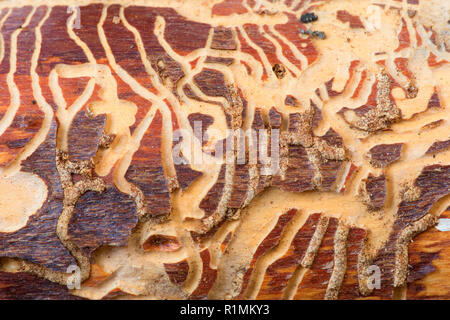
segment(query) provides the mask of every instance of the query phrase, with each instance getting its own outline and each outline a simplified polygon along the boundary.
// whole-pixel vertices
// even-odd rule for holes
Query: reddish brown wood
[[[386,192],[386,180],[385,175],[375,176],[370,173],[365,183],[365,190],[370,200],[368,204],[371,208],[375,209],[379,209],[383,207],[385,202]]]
[[[69,234],[73,242],[84,251],[86,255],[90,256],[94,250],[101,246],[107,245],[114,246],[125,246],[130,235],[131,231],[137,222],[137,215],[134,200],[127,195],[121,193],[112,186],[108,186],[105,191],[99,193],[94,191],[90,191],[81,196],[76,204],[74,213],[69,224]]]
[[[321,59],[315,39],[299,36],[299,30],[315,25],[303,25],[298,18],[304,11],[321,10],[322,3],[310,0],[308,9],[302,0],[289,12],[272,12],[267,3],[255,10],[256,1],[225,0],[212,6],[211,17],[235,15],[229,18],[232,27],[191,21],[173,8],[128,5],[123,11],[126,19],[142,38],[144,55],[140,52],[134,35],[120,18],[120,5],[109,5],[102,27],[116,63],[145,89],[156,95],[160,94],[154,81],[159,81],[178,102],[184,101],[176,84],[185,76],[184,65],[196,66],[202,59],[188,55],[205,48],[209,34],[214,32],[209,50],[225,50],[224,55],[211,51],[205,60],[206,66],[193,76],[194,82],[184,84],[182,90],[188,99],[217,106],[225,112],[228,128],[241,128],[246,120],[254,130],[267,130],[269,137],[281,129],[285,177],[279,172],[263,176],[261,164],[236,164],[231,181],[225,181],[227,166],[222,166],[217,179],[200,204],[206,218],[221,210],[224,217],[202,233],[192,232],[193,247],[198,248],[203,267],[200,282],[193,292],[188,294],[191,299],[206,299],[219,273],[211,263],[211,251],[204,246],[226,225],[225,220],[244,207],[244,203],[270,188],[290,192],[333,191],[337,181],[345,180],[339,192],[344,192],[358,168],[352,163],[345,177],[340,177],[346,157],[324,158],[316,146],[322,143],[334,150],[346,148],[338,127],[330,126],[324,136],[315,136],[312,130],[330,122],[329,114],[321,112],[328,100],[337,98],[346,90],[358,67],[366,68],[362,60],[351,61],[345,86],[341,91],[332,90],[335,78],[323,79],[328,98],[315,91],[325,105],[311,104],[311,112],[296,99],[296,92],[282,92],[285,106],[255,107],[253,119],[247,119],[246,91],[228,82],[221,69],[243,64],[250,76],[256,71],[240,58],[227,57],[239,48],[241,53],[251,55],[256,63],[262,63],[264,53],[271,67],[257,80],[264,84],[275,70],[281,88],[284,77],[295,77],[295,72],[283,64],[276,49],[281,48],[283,56],[300,71]],[[11,257],[45,266],[51,271],[65,272],[68,265],[77,263],[55,233],[57,222],[63,210],[64,193],[55,163],[58,122],[53,118],[50,130],[40,147],[23,162],[21,171],[36,173],[48,186],[48,198],[36,214],[32,215],[24,228],[10,233],[0,233],[0,257]],[[104,192],[87,191],[74,204],[74,214],[68,225],[71,240],[89,256],[102,246],[125,246],[138,221],[136,200],[116,189],[117,162],[103,179],[106,185]],[[135,152],[125,178],[143,193],[147,219],[162,215],[168,217],[157,222],[171,223],[171,200],[178,193],[186,192],[202,173],[193,169],[188,160],[171,168],[165,168],[170,159],[162,159],[163,117],[159,110]],[[449,168],[444,159],[450,140],[438,136],[423,158],[426,164],[413,185],[421,194],[415,199],[402,199],[388,241],[371,262],[381,267],[383,278],[382,289],[373,291],[370,298],[392,298],[397,245],[400,234],[425,216],[449,194]],[[12,75],[20,93],[20,106],[11,124],[0,138],[0,166],[9,165],[38,132],[43,124],[44,114],[35,99],[30,72],[32,55],[35,48],[35,29],[48,8],[40,5],[17,39],[17,71]],[[410,246],[407,298],[417,299],[441,298],[449,296],[444,283],[448,276],[446,233],[431,229]],[[55,112],[58,107],[49,86],[50,73],[57,64],[78,65],[89,62],[85,53],[68,33],[67,22],[72,14],[66,6],[54,6],[42,29],[42,44],[37,70],[43,96]],[[98,30],[104,4],[97,3],[80,7],[81,28],[74,30],[76,36],[88,47],[97,63],[109,68],[116,83],[118,98],[136,104],[135,123],[129,127],[132,135],[155,102],[140,95],[117,74],[100,41]],[[395,5],[376,4],[393,15],[400,15],[401,26],[394,47],[401,56],[393,60],[397,68],[414,86],[415,71],[400,51],[411,48],[411,35],[416,35],[418,47],[426,47],[430,72],[437,72],[446,62],[431,52],[431,46],[448,51],[447,44],[442,44],[435,26],[423,25],[431,40],[420,38],[415,20],[411,30],[406,19],[417,19],[418,0],[409,0],[408,17]],[[258,299],[281,298],[300,263],[321,216],[313,213],[296,234],[286,253],[266,270]],[[111,119],[105,114],[90,118],[85,105],[70,125],[68,151],[70,160],[79,162],[92,159],[104,147],[100,140]],[[330,217],[329,226],[313,264],[306,271],[294,298],[323,298],[336,260],[334,246],[338,220]],[[75,299],[65,288],[30,274],[0,272],[0,299]],[[382,209],[385,203],[390,164],[401,159],[402,147],[408,142],[374,145],[366,156],[379,173],[367,177],[364,187],[371,209]],[[0,65],[0,120],[12,102],[6,79],[10,69],[10,51],[13,31],[20,30],[31,7],[14,7],[2,30],[5,56]],[[353,128],[371,135],[390,128],[391,123],[403,120],[392,95],[388,94],[393,109],[398,111],[398,117],[387,120],[372,114],[379,108],[378,79],[363,105],[351,109],[343,105],[340,114],[355,112],[357,119],[366,121],[367,127],[347,123]],[[358,259],[369,231],[350,227],[347,244],[347,268],[339,296],[340,300],[362,298],[358,285]],[[281,215],[275,227],[258,247],[245,273],[240,298],[244,295],[259,258],[274,249],[299,208]],[[184,249],[179,236],[153,234],[143,241],[142,251],[149,253],[162,250],[164,254]],[[57,79],[69,106],[81,95],[89,77]],[[189,275],[188,259],[164,264],[169,280],[180,286]],[[336,19],[349,24],[352,33],[362,36],[364,23],[349,7],[336,12]],[[185,65],[165,50],[153,31],[158,15],[165,20],[164,39],[177,55],[189,58]],[[206,130],[217,123],[211,115],[200,113],[188,114],[189,125],[201,120],[203,147],[207,142]],[[424,114],[445,110],[436,86]],[[84,285],[95,287],[111,275],[97,270],[93,262],[91,276]],[[351,98],[358,98],[371,71],[364,68]],[[232,17],[258,14],[261,20],[252,20],[236,27]],[[179,129],[176,109],[165,97],[163,101],[171,111],[173,131]],[[399,87],[411,98],[411,87],[404,88],[390,74],[388,90]],[[288,22],[272,25],[282,38],[267,24],[256,25],[254,21],[270,21],[285,16]],[[114,288],[102,298],[109,299],[130,295],[121,288]],[[441,127],[445,122],[433,118],[429,124],[424,124],[420,130],[431,130]],[[223,254],[233,241],[234,231],[230,231],[220,244]],[[306,57],[307,65],[300,63],[287,41]],[[159,79],[152,79],[142,60],[147,58]],[[98,83],[87,104],[101,100]],[[203,99],[195,95],[194,85],[211,99]],[[388,61],[381,59],[376,63],[387,70]],[[84,180],[81,175],[73,173],[73,182]],[[255,140],[259,161],[262,145]],[[225,98],[228,103],[214,102],[212,98]],[[246,42],[241,30],[245,31],[252,44]],[[439,164],[427,164],[436,156]],[[242,103],[242,110],[234,114],[238,104]],[[230,192],[230,198],[223,197],[224,192]],[[300,109],[287,115],[293,107]],[[292,6],[292,0],[283,3]],[[226,139],[219,144],[228,145]]]
[[[221,50],[236,50],[236,44],[233,38],[232,30],[229,28],[221,27],[217,27],[215,28],[214,29],[214,33],[212,41],[211,46],[212,49]]]
[[[369,158],[372,165],[376,167],[385,167],[390,164],[399,159],[401,155],[403,144],[399,143],[394,144],[383,144],[372,147],[369,151]]]
[[[361,21],[359,17],[360,16],[353,15],[348,12],[349,11],[343,10],[338,10],[337,13],[337,19],[343,22],[344,23],[349,22],[350,28],[364,28],[364,26]]]
[[[198,286],[193,292],[188,299],[197,300],[206,299],[208,293],[212,287],[216,279],[217,274],[217,270],[210,268],[210,255],[209,250],[204,250],[200,252],[200,255],[203,263],[202,270],[202,275]]]
[[[131,164],[126,174],[126,178],[141,189],[145,197],[146,211],[150,214],[155,216],[168,214],[170,210],[170,198],[167,179],[164,174],[164,170],[162,165],[161,152],[161,136],[162,114],[158,111],[140,143],[140,146],[133,156]]]
[[[69,291],[66,286],[63,286],[41,278],[28,273],[14,273],[0,272],[0,299],[3,300],[81,300],[83,299],[69,293]]]
[[[46,139],[34,153],[27,159],[23,163],[24,171],[36,174],[44,181],[48,189],[48,195],[46,200],[43,205],[36,214],[31,217],[25,227],[17,231],[10,233],[0,233],[0,257],[15,257],[23,259],[30,262],[41,264],[55,271],[65,272],[70,265],[76,265],[75,261],[69,252],[61,243],[55,232],[58,218],[62,211],[63,207],[63,192],[55,163],[56,155],[55,143],[56,137],[56,123],[54,120]]]
[[[104,132],[104,127],[106,119],[106,116],[102,115],[95,117],[88,117],[85,110],[81,110],[75,117],[71,125],[68,136],[69,154],[69,158],[74,161],[83,161],[90,160],[97,152],[100,140]]]

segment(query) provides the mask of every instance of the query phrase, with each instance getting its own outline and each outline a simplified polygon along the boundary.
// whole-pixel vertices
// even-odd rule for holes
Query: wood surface
[[[0,7],[0,299],[450,299],[450,148],[450,25],[441,12],[450,10],[447,0],[316,0],[112,1],[58,0],[50,5],[40,0],[1,1]],[[75,276],[79,287],[69,286]],[[314,12],[318,19],[302,16]]]

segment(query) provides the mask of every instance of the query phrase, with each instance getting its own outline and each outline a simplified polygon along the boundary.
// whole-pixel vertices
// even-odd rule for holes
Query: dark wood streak
[[[436,108],[441,108],[441,105],[438,93],[437,92],[435,87],[433,94],[431,96],[427,106],[427,110],[429,108],[438,107]]]
[[[304,39],[298,36],[298,28],[304,28],[304,26],[299,20],[297,16],[291,13],[284,13],[288,18],[287,23],[283,24],[279,24],[275,25],[275,29],[282,35],[292,43],[307,59],[308,66],[317,60],[318,56],[318,51],[310,38]],[[302,66],[303,71],[307,66]]]
[[[347,265],[345,277],[340,290],[338,298],[343,300],[359,298],[361,295],[359,291],[358,274],[358,261],[359,255],[362,250],[367,237],[367,231],[360,228],[350,228],[347,240]]]
[[[328,160],[322,161],[319,165],[319,171],[322,177],[321,189],[326,191],[330,191],[337,178],[341,169],[345,162],[338,160]],[[336,147],[342,147],[344,146],[342,137],[335,131],[331,128],[322,136],[319,137],[328,143],[328,145]],[[313,127],[315,121],[316,115],[313,119]],[[315,115],[318,113],[316,111]]]
[[[206,114],[200,113],[192,113],[190,114],[189,114],[188,118],[190,125],[194,131],[194,136],[200,141],[202,141],[202,146],[206,144],[207,143],[209,138],[206,132],[210,126],[214,123],[214,118],[211,116]],[[200,126],[200,132],[198,132],[198,126]]]
[[[274,129],[280,129],[282,124],[282,115],[273,107],[272,107],[269,112],[269,123],[271,128]]]
[[[109,45],[117,63],[125,70],[145,88],[152,89],[153,85],[149,76],[141,60],[141,58],[133,33],[124,26],[123,21],[117,24],[113,22],[114,17],[119,17],[119,13],[120,5],[113,5],[108,8],[107,16],[103,28]],[[135,7],[131,8],[125,8],[125,15],[129,23],[134,24],[134,15],[131,13]],[[167,58],[164,56],[156,54],[161,53],[161,49],[156,52],[156,44],[154,54],[148,56],[155,70],[156,57]],[[144,46],[147,51],[147,41],[148,37],[143,37]],[[98,51],[103,57],[104,52],[101,46]],[[97,41],[98,37],[90,37],[94,38],[90,42]],[[142,31],[139,26],[133,25],[142,33]],[[145,35],[153,35],[153,32],[146,32]],[[153,29],[153,24],[149,24],[149,28]],[[173,65],[165,60],[166,65]],[[157,44],[156,40],[152,38],[152,42]],[[141,19],[148,23],[150,22],[146,19]],[[86,34],[86,39],[88,39],[90,35]],[[97,27],[91,22],[93,28]],[[122,36],[117,37],[118,33]]]
[[[252,137],[252,142],[253,146],[256,146],[256,165],[257,177],[258,183],[256,187],[255,196],[259,193],[263,191],[266,187],[270,185],[271,181],[271,176],[267,175],[263,175],[261,171],[263,167],[263,160],[261,156],[261,151],[264,155],[265,151],[266,150],[262,150],[261,140],[258,137],[260,130],[266,129],[263,117],[260,109],[256,109],[254,115],[252,124],[252,128],[256,135]],[[276,126],[279,119],[281,123],[281,115],[272,107],[273,111],[270,117],[270,111],[269,114],[270,122]],[[266,148],[270,148],[270,139],[268,142],[269,144]],[[271,153],[266,153],[269,155]]]
[[[234,41],[232,30],[228,28],[220,26],[215,28],[214,27],[214,32],[211,45],[211,49],[222,50],[236,50],[237,46],[235,40]]]
[[[171,236],[163,235],[156,234],[151,236],[143,243],[142,248],[146,251],[154,251],[152,250],[161,251],[175,251],[181,248],[181,244],[175,236]]]
[[[175,159],[175,155],[173,155],[174,163],[178,184],[182,190],[186,190],[198,177],[202,176],[202,172],[196,171],[198,170],[193,170],[188,160],[181,155],[179,155],[181,159]],[[210,124],[212,124],[214,120],[213,118],[207,115],[199,113],[189,114],[188,119],[191,126],[194,130],[194,136],[196,133],[194,127],[195,121],[201,121],[202,128],[201,129],[201,133],[202,137],[195,136],[199,139],[203,139],[204,140],[202,145],[207,142],[207,138],[205,132]],[[178,122],[175,114],[171,108],[172,114],[172,127],[174,132],[179,129]],[[183,138],[184,137],[180,137],[177,141],[173,141],[175,145],[175,143],[181,143]],[[175,160],[182,160],[178,161]]]
[[[400,158],[403,146],[403,143],[397,143],[393,144],[381,144],[373,147],[369,150],[368,154],[370,162],[373,166],[382,168],[387,166]]]
[[[281,61],[278,59],[277,52],[275,45],[260,32],[258,25],[254,24],[244,24],[244,29],[248,35],[248,36],[254,43],[256,45],[262,49],[270,64],[273,66],[277,64],[282,65]]]
[[[287,212],[283,214],[279,217],[277,222],[274,227],[271,231],[264,239],[260,244],[253,255],[252,259],[248,268],[244,276],[243,283],[240,295],[236,298],[242,299],[246,290],[251,276],[253,272],[256,265],[258,259],[278,244],[282,233],[286,226],[297,213],[298,212],[296,209],[292,209]],[[264,294],[261,291],[260,294]]]
[[[209,96],[214,97],[222,97],[229,98],[229,91],[226,85],[224,77],[222,73],[214,69],[204,68],[202,71],[194,76],[194,82],[203,93]]]
[[[306,149],[301,145],[288,144],[288,165],[285,178],[283,181],[280,176],[275,176],[273,180],[273,185],[281,187],[281,190],[293,192],[301,192],[314,189],[312,181],[314,174],[314,169],[311,162],[310,163]],[[293,132],[299,128],[300,122],[298,113],[289,114],[289,131]]]
[[[143,7],[144,6],[131,6],[125,8],[125,15],[130,24],[137,28],[140,33],[148,55],[154,55],[167,54],[157,42],[156,36],[148,30],[153,31],[155,21],[157,16],[162,16],[166,21],[166,28],[164,34],[165,39],[175,52],[181,55],[186,55],[197,49],[204,48],[208,37],[209,31],[211,27],[207,24],[188,20],[177,13],[175,9],[171,8]],[[189,41],[184,40],[189,39]]]
[[[317,226],[317,224],[320,218],[320,214],[311,214],[308,218],[304,225],[298,230],[292,241],[290,248],[282,257],[271,264],[267,269],[265,280],[265,284],[258,294],[257,299],[269,299],[278,295],[278,299],[280,299],[290,280],[295,270],[300,264],[305,254],[311,239]]]
[[[41,127],[43,119],[43,114],[34,100],[30,74],[31,58],[34,48],[35,39],[34,34],[34,29],[42,18],[45,12],[45,7],[39,7],[34,14],[27,28],[22,29],[17,37],[16,70],[14,74],[14,81],[20,93],[20,105],[11,124],[0,137],[0,157],[6,160],[0,160],[0,165],[7,165],[21,152],[23,147],[31,140]],[[0,66],[0,84],[2,84],[0,91],[0,103],[4,103],[0,108],[0,119],[10,103],[9,98],[10,98],[6,81],[6,75],[9,71],[10,45],[9,41],[12,33],[15,31],[14,26],[19,30],[25,18],[30,11],[31,7],[27,7],[14,10],[5,22],[2,33],[4,40],[4,45],[5,55]],[[20,12],[24,16],[17,16]]]
[[[189,268],[188,262],[186,260],[182,260],[182,261],[175,263],[165,263],[164,266],[166,272],[171,282],[175,284],[180,284],[184,282],[188,276]]]
[[[338,224],[338,220],[334,218],[330,218],[327,230],[322,240],[322,243],[318,251],[310,270],[304,275],[303,280],[300,284],[297,292],[294,298],[295,300],[300,299],[323,299],[326,291],[326,286],[321,284],[328,283],[331,276],[331,273],[333,269],[334,253],[334,237]]]
[[[370,174],[366,180],[365,184],[365,188],[370,200],[368,204],[370,208],[375,209],[379,209],[383,207],[385,202],[386,194],[386,179],[384,175],[376,176]]]
[[[434,142],[426,152],[426,154],[433,154],[445,151],[446,150],[450,147],[450,139],[448,140],[442,141],[438,141]]]
[[[75,261],[58,240],[55,231],[56,221],[62,209],[62,191],[55,165],[56,124],[53,120],[49,134],[36,152],[23,162],[23,170],[37,174],[45,181],[49,192],[45,203],[20,231],[0,234],[0,256],[17,257],[43,265],[57,271],[62,271]],[[88,192],[79,199],[69,229],[74,241],[89,254],[101,245],[124,245],[137,219],[133,201],[110,185],[104,193]],[[172,8],[125,7],[125,15],[131,24],[137,28],[143,39],[145,50],[152,65],[166,86],[169,79],[175,85],[184,75],[180,65],[166,53],[152,32],[156,17],[161,15],[167,21],[164,37],[179,55],[185,55],[205,46],[211,26],[186,20]],[[21,106],[11,126],[7,129],[0,142],[0,156],[15,156],[39,130],[43,117],[32,96],[29,72],[31,55],[34,48],[34,29],[47,8],[39,6],[28,28],[23,29],[18,39],[18,67],[14,78],[21,95]],[[435,165],[425,167],[415,183],[422,193],[419,200],[401,202],[393,232],[386,247],[379,254],[377,262],[382,266],[384,280],[379,297],[390,297],[396,235],[409,225],[424,216],[437,201],[449,193],[449,166]],[[168,186],[161,161],[161,116],[158,112],[133,158],[126,176],[144,192],[150,214],[167,214],[170,209]],[[65,6],[55,6],[43,29],[43,44],[37,71],[45,99],[56,109],[48,84],[48,75],[55,65],[61,63],[72,65],[88,62],[82,50],[68,37],[66,23],[71,14]],[[143,65],[133,35],[122,23],[114,23],[113,18],[119,15],[119,4],[108,7],[108,13],[104,27],[107,38],[117,62],[150,92],[155,90]],[[73,299],[65,288],[27,274],[0,273],[0,298]],[[277,177],[258,177],[258,193],[271,184],[292,191],[311,190],[312,169],[304,147],[297,145],[289,145],[289,161],[287,179],[282,181]],[[89,120],[83,113],[79,113],[69,131],[69,146],[72,159],[87,160],[95,154],[105,119],[104,115]],[[325,282],[329,276],[333,231],[332,227],[327,234],[311,272],[307,273],[296,297],[322,297]],[[98,37],[97,27],[103,4],[81,6],[81,29],[73,31],[87,44],[99,63],[109,65]],[[10,102],[6,84],[6,75],[9,70],[10,35],[22,24],[32,7],[14,8],[2,30],[6,55],[0,66],[0,115],[4,114]],[[351,229],[347,249],[350,272],[346,276],[340,298],[357,298],[356,259],[366,233],[360,229]],[[299,38],[297,29],[302,26],[295,15],[287,14],[289,22],[283,25],[275,25],[275,29],[291,41],[307,57],[308,63],[313,63],[319,54],[310,41]],[[282,270],[289,263],[298,259],[284,257],[269,267],[260,297],[282,291],[291,274]],[[206,95],[229,98],[229,93],[222,74],[217,70],[205,69],[196,76],[196,83]],[[440,255],[436,252],[412,254],[412,268],[407,281],[417,281],[434,270],[432,263]],[[371,161],[377,166],[384,167],[401,157],[401,144],[375,146],[370,152]],[[204,299],[216,278],[216,271],[209,267],[210,255],[206,249],[200,253],[203,263],[203,272],[200,284],[190,298]],[[230,207],[240,207],[247,193],[248,168],[246,164],[236,170]],[[137,122],[143,118],[151,103],[132,93],[130,88],[113,73],[118,85],[119,98],[134,101],[138,107]],[[237,48],[231,29],[217,26],[214,31],[212,49],[233,50]],[[273,44],[261,33],[257,25],[246,25],[249,36],[267,55],[272,63],[277,61]],[[224,187],[224,166],[218,180],[202,203],[204,208],[215,211]],[[86,79],[59,79],[67,101],[73,101],[86,85]],[[342,164],[338,161],[328,161],[320,164],[324,189],[330,189]],[[214,7],[213,15],[239,14],[248,12],[239,0],[226,0]],[[153,238],[144,242],[144,250],[164,249],[174,250],[180,247],[176,240]],[[200,173],[187,167],[175,166],[180,187],[185,190]],[[373,177],[366,184],[372,203],[380,204],[385,192],[380,191],[381,177]],[[266,242],[258,248],[271,248],[278,242],[281,232],[290,219],[284,214]],[[166,269],[174,282],[181,283],[186,278],[188,269],[185,261]],[[269,129],[282,128],[283,116],[272,108],[268,115]],[[342,146],[342,140],[332,128],[321,138],[333,146]],[[397,51],[411,44],[405,23],[403,19]],[[437,141],[428,149],[427,154],[433,154],[447,149],[450,143],[446,141]],[[354,111],[360,116],[375,107],[373,90],[368,103]],[[267,120],[257,111],[253,128],[267,128]],[[344,14],[341,18],[357,28],[361,27],[359,17]],[[232,58],[207,57],[206,63],[232,64]],[[293,244],[298,256],[304,239],[309,233],[304,231]],[[436,88],[427,107],[441,107]],[[339,93],[332,90],[332,79],[325,84],[331,98]],[[292,115],[288,130],[300,125]],[[316,127],[321,120],[317,111],[311,126]],[[118,289],[110,292],[107,298],[124,293]],[[436,32],[432,30],[432,41],[436,44]],[[418,0],[407,0],[411,4],[417,4]],[[258,54],[251,52],[254,57],[259,60]],[[331,226],[338,222],[332,218]],[[266,25],[263,31],[270,33]],[[286,100],[289,105],[297,104]]]
[[[41,29],[43,35],[40,54],[37,68],[37,72],[39,76],[39,83],[44,97],[48,103],[52,106],[55,111],[57,107],[49,86],[49,74],[57,64],[77,65],[89,62],[83,51],[70,37],[67,32],[67,21],[73,13],[68,12],[67,7],[63,6],[54,6],[48,18]],[[66,95],[69,92],[77,92],[80,88],[84,89],[83,83],[78,83],[79,87],[73,87],[69,90],[64,90]]]
[[[259,151],[261,147],[260,146],[260,141],[255,137],[257,136],[253,136],[249,139],[252,139],[252,143],[258,153],[257,154],[256,164],[250,164],[249,158],[250,156],[250,149],[248,149],[249,152],[245,154],[245,162],[236,164],[231,196],[228,204],[230,208],[242,208],[247,197],[250,186],[250,174],[249,170],[251,165],[256,165],[257,167],[258,180],[264,179],[260,175],[261,164]],[[252,129],[255,130],[254,134],[258,135],[260,129],[264,129],[264,123],[260,109],[256,109],[254,115],[252,125]],[[237,143],[241,143],[243,142],[240,138]],[[261,188],[256,191],[261,191]]]
[[[212,9],[212,14],[222,16],[227,16],[235,13],[238,14],[242,14],[247,12],[247,10],[242,4],[242,0],[225,0],[221,2],[214,5]]]
[[[393,294],[393,286],[395,254],[397,250],[396,246],[396,242],[402,230],[423,217],[428,213],[434,204],[442,198],[450,194],[450,166],[436,165],[431,165],[425,167],[413,184],[421,190],[421,194],[418,200],[411,201],[403,200],[399,205],[396,218],[393,229],[390,234],[389,239],[384,247],[380,250],[372,263],[380,267],[382,272],[381,276],[381,287],[378,291],[376,288],[372,294],[382,298],[392,298]]]
[[[204,100],[197,96],[189,84],[185,84],[183,87],[183,91],[186,96],[191,99],[198,101],[205,102],[210,104],[214,104],[219,106],[222,107],[222,103],[210,100]]]
[[[216,279],[217,275],[217,270],[210,268],[210,254],[208,249],[207,249],[200,252],[200,256],[202,260],[203,266],[203,270],[199,284],[189,297],[189,299],[194,300],[203,300],[207,298],[208,293],[212,287]]]
[[[215,64],[213,63],[222,64],[228,66],[229,66],[234,63],[235,59],[233,58],[220,57],[208,56],[205,61],[205,63],[210,63]]]
[[[450,262],[448,256],[450,250],[449,246],[450,242],[448,235],[448,231],[441,231],[436,228],[432,228],[427,231],[417,236],[409,247],[409,262],[410,266],[409,271],[408,278],[407,299],[450,299],[450,285],[447,280],[449,273],[449,266]],[[450,218],[450,212],[448,207],[446,211],[439,217],[443,218]]]
[[[354,29],[355,28],[364,28],[364,26],[361,21],[359,17],[351,14],[348,11],[344,10],[338,10],[336,15],[337,19],[343,22],[344,23],[349,22],[350,28]]]
[[[225,164],[223,164],[219,173],[218,179],[205,196],[200,203],[199,208],[205,211],[205,217],[207,217],[214,213],[218,206],[225,184],[225,174],[226,168]]]

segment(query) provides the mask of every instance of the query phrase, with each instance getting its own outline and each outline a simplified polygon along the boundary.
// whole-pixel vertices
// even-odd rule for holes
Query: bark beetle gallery
[[[444,12],[449,11],[448,1],[399,0],[333,1],[296,0],[136,1],[107,2],[60,0],[48,4],[25,0],[0,3],[0,299],[84,299],[150,298],[169,299],[442,299],[450,297],[449,233],[447,229],[450,186],[449,122],[450,90],[450,34]],[[250,134],[238,145],[238,132],[266,132],[266,139]],[[277,171],[267,170],[273,163],[262,160],[278,152]],[[215,147],[226,146],[221,156]],[[257,162],[249,161],[251,153],[257,156]],[[240,151],[246,160],[236,161]]]

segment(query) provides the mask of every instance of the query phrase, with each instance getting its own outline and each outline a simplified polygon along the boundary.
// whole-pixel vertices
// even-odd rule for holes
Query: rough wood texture
[[[81,196],[77,202],[73,216],[69,223],[69,234],[72,240],[79,247],[89,255],[96,249],[101,246],[108,245],[123,246],[126,244],[131,231],[137,223],[137,216],[133,199],[127,195],[123,194],[116,190],[113,186],[109,186],[106,190],[101,193],[90,191]]]
[[[167,2],[58,0],[51,4],[42,0],[1,1],[0,6],[0,292],[0,299],[111,299],[132,298],[169,299],[450,299],[449,272],[450,145],[449,134],[450,40],[445,12],[446,0],[426,1],[343,0],[279,1],[228,0]],[[82,284],[78,290],[66,288],[75,277]]]
[[[31,217],[26,226],[15,232],[0,234],[1,244],[1,255],[4,257],[15,257],[43,265],[55,271],[65,272],[69,265],[76,263],[68,250],[63,245],[58,238],[55,231],[58,218],[63,208],[63,192],[56,166],[56,151],[55,147],[56,131],[56,123],[53,122],[47,135],[44,142],[39,147],[27,160],[23,162],[23,170],[26,172],[31,172],[44,179],[48,192],[44,203],[37,213]]]
[[[0,299],[5,300],[81,300],[82,298],[72,295],[66,287],[41,278],[28,273],[14,273],[0,272]]]
[[[71,127],[69,131],[69,159],[76,161],[90,160],[96,153],[98,149],[101,137],[102,137],[106,118],[105,116],[99,116],[92,119],[87,116],[84,111],[80,111],[76,116],[71,124]]]
[[[367,197],[368,195],[367,203],[370,208],[375,209],[379,209],[383,207],[385,202],[386,192],[386,185],[385,176],[383,175],[376,177],[370,174],[367,179],[365,183],[365,189],[364,191]]]
[[[162,165],[161,152],[161,136],[162,116],[158,111],[154,120],[146,132],[137,152],[133,155],[133,159],[125,176],[128,180],[136,185],[142,190],[145,200],[145,205],[147,212],[153,215],[165,215],[169,213],[170,207],[170,202],[168,184]]]

